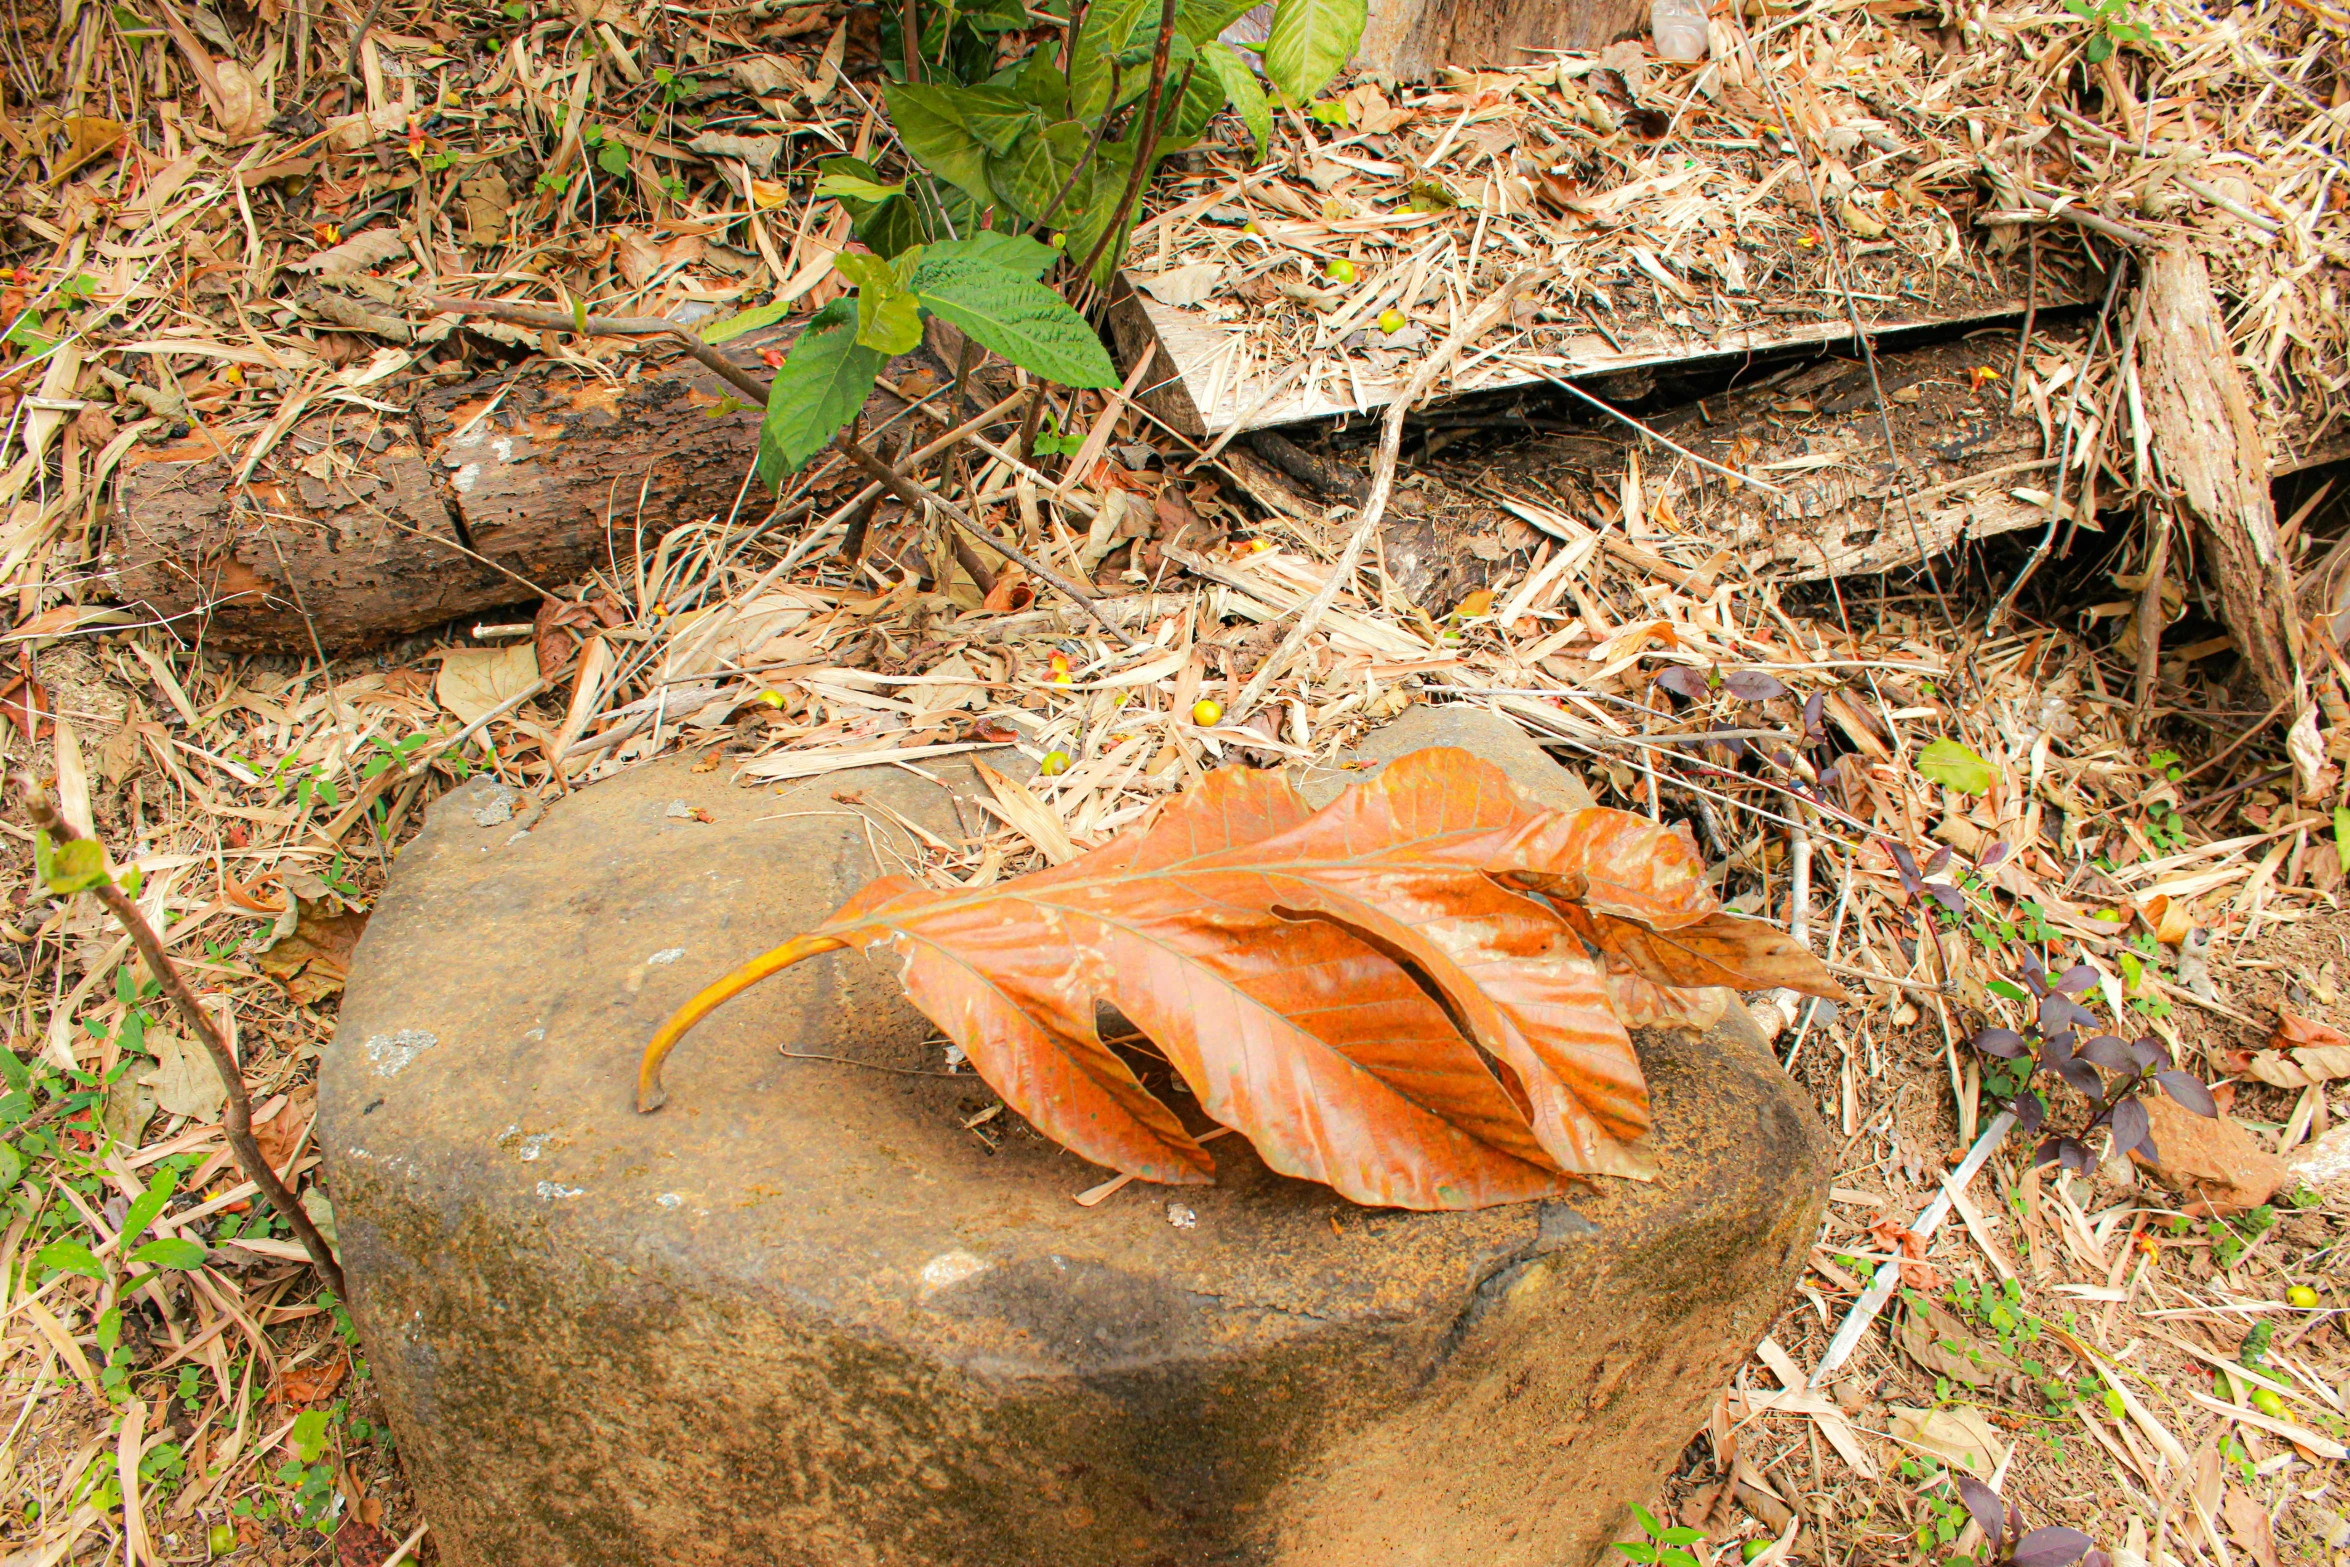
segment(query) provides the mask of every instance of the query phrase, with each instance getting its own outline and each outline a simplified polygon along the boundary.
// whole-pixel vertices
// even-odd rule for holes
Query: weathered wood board
[[[1409,377],[1410,363],[1397,363],[1387,375],[1341,362],[1331,373],[1312,374],[1302,358],[1275,373],[1235,374],[1232,330],[1200,312],[1165,305],[1125,286],[1109,314],[1121,366],[1129,368],[1153,346],[1159,354],[1136,396],[1172,428],[1203,441],[1228,433],[1378,412]],[[1662,324],[1610,326],[1609,335],[1587,328],[1535,326],[1523,347],[1494,350],[1491,341],[1463,355],[1464,369],[1444,389],[1451,397],[1667,365],[1687,367],[1714,360],[1820,348],[1851,341],[1851,324],[1841,309],[1825,303],[1818,313],[1772,313],[1766,301],[1750,315],[1706,330]],[[1950,306],[1864,306],[1862,318],[1872,335],[1965,326],[2022,316],[2027,304],[2020,296],[1970,294]],[[2040,304],[2075,302],[2077,291]]]

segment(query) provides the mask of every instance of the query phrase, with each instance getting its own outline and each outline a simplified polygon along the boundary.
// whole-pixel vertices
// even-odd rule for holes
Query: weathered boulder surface
[[[881,970],[851,956],[804,963],[719,1011],[671,1060],[668,1109],[639,1117],[630,1100],[640,1046],[678,1001],[737,962],[818,921],[910,842],[882,805],[946,837],[966,832],[948,788],[888,767],[751,792],[677,762],[647,766],[559,802],[527,833],[483,781],[445,797],[403,857],[359,950],[323,1082],[321,1127],[357,1322],[443,1559],[458,1564],[885,1564],[891,1567],[1376,1567],[1595,1563],[1656,1485],[1791,1286],[1826,1196],[1822,1131],[1741,1013],[1707,1039],[1643,1036],[1663,1176],[1652,1186],[1610,1181],[1582,1199],[1450,1215],[1370,1210],[1265,1169],[1237,1135],[1215,1141],[1216,1187],[1127,1187],[1090,1209],[1071,1200],[1106,1175],[1019,1125],[970,1074],[945,1075],[936,1035]]]

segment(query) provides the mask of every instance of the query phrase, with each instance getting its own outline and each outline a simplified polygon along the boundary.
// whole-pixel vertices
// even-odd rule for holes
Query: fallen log
[[[575,362],[544,360],[424,393],[405,417],[342,404],[298,422],[238,485],[243,454],[191,439],[126,455],[117,501],[117,595],[186,638],[230,651],[343,652],[494,607],[531,601],[594,570],[628,572],[635,553],[677,526],[716,516],[763,520],[773,502],[749,483],[761,415],[705,366],[657,344],[610,377]],[[758,369],[758,351],[788,341],[789,334],[755,334],[726,345],[731,361]],[[937,366],[919,352],[891,365],[891,379],[936,382]],[[904,405],[877,392],[867,422],[885,419]]]

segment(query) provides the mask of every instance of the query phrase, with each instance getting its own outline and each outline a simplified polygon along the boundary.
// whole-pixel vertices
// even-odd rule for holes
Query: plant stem
[[[1178,10],[1177,0],[1162,0],[1162,13],[1153,53],[1150,82],[1142,112],[1142,129],[1123,195],[1111,218],[1096,241],[1079,272],[1080,281],[1090,281],[1095,266],[1114,236],[1120,236],[1151,168],[1160,134],[1159,110],[1166,81],[1167,69]]]
[[[981,526],[960,507],[882,462],[844,430],[833,442],[834,447],[910,507],[932,506],[980,543],[1024,567],[1033,575],[1081,604],[1115,641],[1129,650],[1135,646],[1131,638],[1103,614],[1096,597],[1011,544],[1006,543]]]
[[[191,1031],[204,1045],[226,1090],[223,1129],[242,1171],[294,1231],[323,1281],[341,1298],[347,1298],[344,1277],[329,1245],[263,1154],[251,1130],[251,1103],[240,1067],[213,1019],[203,1010],[195,994],[136,905],[110,878],[93,890],[133,940],[152,974],[162,985]],[[62,845],[80,838],[43,790],[26,777],[19,784],[33,823]]]
[[[669,336],[681,343],[687,353],[756,402],[763,409],[768,399],[768,386],[739,367],[691,331],[665,319],[588,316],[582,318],[562,311],[505,302],[426,294],[420,303],[433,310],[475,315],[539,330],[557,330],[596,336]]]

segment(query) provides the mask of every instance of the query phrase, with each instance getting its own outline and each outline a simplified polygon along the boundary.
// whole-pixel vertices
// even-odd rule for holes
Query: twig
[[[844,430],[832,441],[835,448],[905,503],[918,509],[930,505],[980,543],[1023,566],[1029,573],[1083,604],[1092,616],[1121,646],[1132,649],[1135,645],[1131,638],[1104,615],[1095,597],[1018,548],[997,538],[954,503],[880,461]]]
[[[2062,217],[2118,243],[2140,251],[2151,251],[2161,248],[2158,240],[2142,231],[2081,208],[2077,203],[2057,200],[2027,188],[2014,176],[1996,168],[1986,160],[1984,166],[1987,172],[1993,172],[2031,206],[2052,216]]]
[[[135,943],[153,977],[162,984],[190,1030],[203,1042],[227,1093],[222,1128],[244,1174],[293,1229],[322,1279],[340,1298],[346,1295],[343,1275],[330,1247],[262,1152],[251,1130],[251,1105],[242,1070],[217,1027],[135,903],[109,878],[92,889]],[[81,838],[42,789],[28,777],[20,777],[19,788],[33,823],[61,845]]]
[[[1855,1302],[1810,1377],[1811,1388],[1823,1387],[1833,1372],[1846,1360],[1896,1289],[1900,1278],[1900,1265],[1896,1260],[1881,1263],[1867,1288]],[[2002,1111],[1989,1125],[1961,1163],[1949,1175],[1938,1192],[1908,1228],[1922,1241],[1931,1237],[1952,1206],[1951,1191],[1963,1191],[2016,1121],[2013,1111]]]
[[[538,330],[564,331],[591,336],[668,336],[679,342],[690,355],[764,408],[768,398],[768,386],[739,367],[697,334],[675,322],[660,318],[576,315],[550,309],[507,302],[425,294],[421,303],[431,310],[476,315]]]
[[[1504,283],[1482,308],[1462,322],[1422,364],[1385,411],[1381,442],[1369,496],[1336,564],[1311,600],[1302,607],[1298,620],[1227,710],[1225,723],[1241,724],[1261,699],[1265,691],[1312,635],[1340,592],[1352,579],[1365,547],[1380,525],[1393,487],[1406,415],[1464,348],[1506,315],[1519,292],[1554,274],[1556,267],[1545,266],[1525,269]]]
[[[381,1563],[379,1567],[395,1567],[404,1559],[413,1559],[413,1553],[429,1529],[429,1523],[420,1521],[400,1545]]]
[[[2162,591],[2167,575],[2172,523],[2168,506],[2158,502],[2151,508],[2150,523],[2154,533],[2136,613],[2138,643],[2131,728],[2134,739],[2142,732],[2156,686],[2164,611]]]

